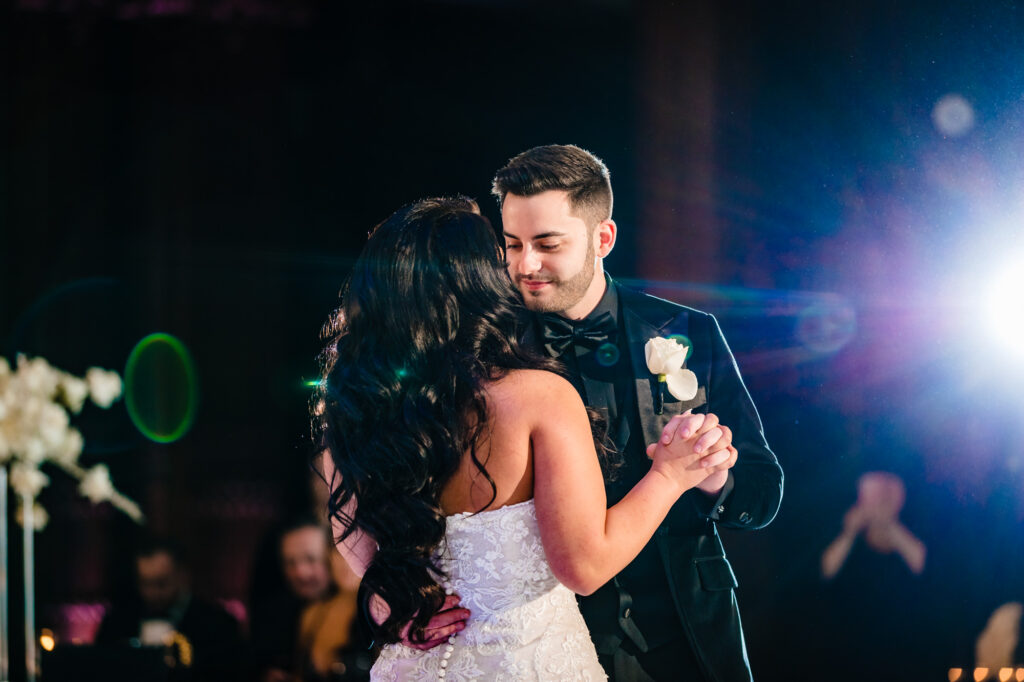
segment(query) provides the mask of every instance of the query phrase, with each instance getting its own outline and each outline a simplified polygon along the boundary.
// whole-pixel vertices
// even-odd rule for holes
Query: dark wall
[[[533,144],[568,140],[593,148],[624,176],[618,184],[617,211],[628,222],[632,209],[632,18],[622,10],[550,12],[540,24],[530,9],[435,5],[350,8],[339,3],[316,4],[307,15],[218,19],[201,10],[122,17],[115,4],[7,7],[3,16],[4,72],[3,244],[0,248],[0,354],[45,355],[54,365],[80,373],[93,364],[123,370],[131,348],[150,332],[169,332],[183,341],[195,363],[200,389],[195,424],[184,438],[168,445],[149,442],[132,426],[121,404],[108,414],[88,407],[81,418],[88,442],[82,463],[107,462],[116,485],[143,506],[149,531],[179,537],[188,550],[196,591],[243,603],[248,596],[257,544],[270,527],[311,506],[306,382],[316,376],[321,331],[351,262],[371,227],[400,205],[428,195],[464,193],[477,198],[486,214],[498,221],[489,178],[510,156]],[[58,473],[41,498],[53,520],[39,539],[40,623],[54,625],[60,604],[108,600],[130,589],[125,556],[138,529],[107,506],[92,507],[78,499],[72,482]],[[632,268],[628,237],[615,258]],[[613,25],[622,34],[614,41],[600,39]]]
[[[728,535],[757,679],[810,679],[855,652],[872,667],[893,656],[933,667],[970,663],[972,642],[991,609],[1024,590],[1019,578],[1024,444],[1016,365],[988,347],[978,311],[984,274],[1019,240],[1024,75],[1023,14],[1013,3],[873,3],[835,7],[802,2],[652,3],[390,3],[373,8],[337,3],[239,3],[236,14],[221,17],[199,2],[170,15],[150,12],[151,3],[17,3],[2,11],[4,150],[0,164],[0,355],[40,354],[70,371],[97,364],[121,370],[129,350],[145,334],[162,330],[182,338],[194,358],[201,388],[196,424],[186,437],[168,446],[147,442],[121,411],[86,413],[86,462],[107,461],[117,485],[141,503],[154,530],[182,537],[190,549],[198,591],[244,602],[256,545],[269,526],[309,503],[306,401],[321,342],[317,335],[368,229],[399,205],[423,196],[461,192],[474,197],[497,224],[489,178],[510,156],[538,143],[573,142],[598,153],[612,169],[621,239],[607,265],[612,273],[718,314],[787,474],[786,497],[778,521],[761,533]],[[116,514],[77,500],[71,483],[57,476],[42,498],[54,520],[39,539],[40,601],[52,605],[109,598],[132,525]],[[916,580],[892,557],[858,554],[840,580],[825,584],[819,577],[820,552],[839,531],[860,473],[881,469],[900,474],[909,490],[904,522],[930,546],[928,571]],[[943,135],[932,118],[937,100],[958,92],[974,106],[975,125],[962,136]]]

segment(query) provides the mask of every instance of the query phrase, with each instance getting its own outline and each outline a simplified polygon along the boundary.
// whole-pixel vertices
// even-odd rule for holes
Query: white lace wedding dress
[[[380,682],[485,680],[498,682],[541,681],[593,681],[606,680],[573,593],[554,577],[542,547],[533,500],[472,515],[456,514],[447,518],[446,546],[441,556],[451,587],[471,613],[466,627],[447,643],[425,652],[400,645],[386,645],[371,672],[371,679]]]

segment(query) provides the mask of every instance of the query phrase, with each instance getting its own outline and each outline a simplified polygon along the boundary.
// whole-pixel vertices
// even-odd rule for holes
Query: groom
[[[528,307],[537,313],[537,335],[547,353],[561,360],[586,404],[606,414],[610,438],[624,461],[615,480],[607,484],[609,506],[619,500],[650,467],[646,447],[658,440],[671,417],[688,409],[713,413],[730,429],[738,455],[679,500],[643,552],[612,581],[579,602],[606,671],[614,682],[641,680],[701,680],[731,682],[751,679],[734,588],[738,584],[715,528],[759,529],[773,520],[781,501],[783,474],[765,440],[760,420],[716,320],[711,315],[624,288],[604,273],[602,260],[613,249],[618,229],[612,218],[612,193],[607,166],[591,153],[570,144],[535,147],[514,157],[494,178],[493,192],[500,202],[509,273]],[[692,348],[685,366],[697,375],[699,390],[691,400],[681,401],[671,395],[648,369],[644,349],[648,339],[673,336]]]

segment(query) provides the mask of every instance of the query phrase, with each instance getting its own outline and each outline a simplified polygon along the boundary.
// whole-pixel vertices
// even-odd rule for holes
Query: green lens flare
[[[684,362],[689,359],[693,352],[693,345],[690,339],[686,336],[682,334],[674,334],[667,337],[670,339],[675,340],[687,347],[686,358],[685,356]]]
[[[190,429],[194,421],[199,397],[197,378],[193,361],[187,349],[179,339],[167,333],[153,333],[138,342],[129,355],[124,373],[125,387],[125,403],[129,417],[138,430],[147,438],[157,443],[171,443],[183,437]]]
[[[617,346],[611,343],[605,343],[596,349],[596,359],[599,364],[606,367],[611,367],[618,363],[620,356],[620,352]]]

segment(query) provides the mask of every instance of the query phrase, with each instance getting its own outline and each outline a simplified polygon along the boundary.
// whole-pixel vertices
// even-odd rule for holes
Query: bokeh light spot
[[[686,357],[684,361],[688,361],[693,352],[693,345],[690,339],[686,336],[682,334],[674,334],[667,337],[670,339],[675,340],[687,347]]]
[[[970,131],[974,127],[975,116],[973,108],[965,98],[957,94],[947,94],[937,101],[932,112],[933,123],[938,131],[947,137],[959,137]]]
[[[604,343],[596,349],[595,356],[597,362],[601,365],[607,367],[614,366],[619,360],[620,356],[620,352],[617,346],[611,343]]]
[[[800,312],[796,324],[796,338],[807,348],[821,354],[836,353],[851,341],[856,331],[856,312],[849,303],[841,300],[814,303]]]
[[[136,427],[144,436],[157,443],[170,443],[183,437],[190,429],[194,420],[198,402],[198,387],[194,365],[188,350],[180,340],[166,333],[154,333],[145,337],[136,344],[128,358],[125,370],[125,403],[129,416]]]

